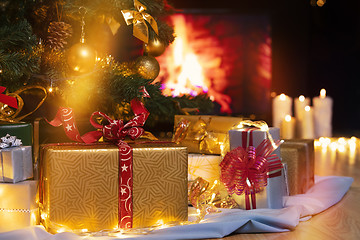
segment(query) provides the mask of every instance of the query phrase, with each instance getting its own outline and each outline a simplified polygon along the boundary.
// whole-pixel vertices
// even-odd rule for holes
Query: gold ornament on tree
[[[160,66],[157,60],[152,56],[139,56],[135,61],[134,68],[137,73],[145,79],[149,79],[154,80],[159,74],[160,70]]]
[[[75,44],[68,50],[67,55],[67,62],[69,67],[76,73],[81,74],[89,72],[94,69],[95,64],[96,60],[96,53],[94,49],[89,45],[85,43],[85,33],[84,29],[85,25],[84,16],[85,15],[84,8],[79,8],[80,12],[82,16],[81,25],[81,38],[79,43]]]
[[[156,37],[155,38],[151,40],[147,43],[144,43],[144,50],[145,54],[150,55],[154,57],[161,56],[159,55],[163,54],[166,48],[165,44],[162,42]]]

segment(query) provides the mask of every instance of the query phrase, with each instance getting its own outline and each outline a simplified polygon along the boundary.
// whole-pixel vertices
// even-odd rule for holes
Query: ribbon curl
[[[146,12],[147,8],[137,0],[134,0],[134,6],[136,10],[135,11],[131,10],[123,10],[121,11],[125,20],[126,24],[129,25],[133,24],[133,35],[142,41],[146,43],[148,43],[149,37],[149,31],[146,23],[147,21],[158,36],[158,28],[156,20],[149,14]]]
[[[196,220],[196,224],[197,223],[204,219],[205,215],[211,213],[221,211],[217,208],[238,208],[238,206],[234,199],[230,195],[222,196],[221,191],[222,190],[219,181],[215,180],[215,181],[211,183],[200,177],[197,177],[191,184],[188,196],[189,200],[193,207],[197,209],[198,215]]]
[[[40,86],[27,86],[21,88],[14,92],[6,94],[0,94],[0,102],[4,104],[0,107],[0,120],[7,122],[19,122],[24,118],[32,114],[43,104],[47,97],[47,93],[46,89]],[[21,116],[18,116],[22,110],[24,106],[24,102],[20,95],[25,92],[34,90],[37,89],[41,90],[44,94],[42,98],[35,108],[31,111]],[[4,92],[6,88],[1,86],[0,87],[0,92]],[[9,106],[15,108],[17,109],[15,110],[9,108]]]

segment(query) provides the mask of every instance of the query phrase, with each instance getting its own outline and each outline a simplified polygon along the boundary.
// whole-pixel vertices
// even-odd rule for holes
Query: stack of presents
[[[284,197],[289,195],[304,194],[314,183],[314,143],[312,139],[280,140],[279,128],[268,127],[266,123],[261,121],[251,121],[237,117],[194,115],[175,115],[173,138],[166,140],[152,140],[140,137],[146,134],[142,128],[148,114],[134,109],[135,118],[127,123],[112,120],[106,115],[98,113],[97,118],[101,117],[106,120],[106,125],[90,120],[94,131],[89,134],[80,134],[74,121],[62,118],[58,121],[48,122],[41,118],[29,123],[9,123],[3,122],[0,126],[1,143],[0,188],[0,232],[41,224],[51,233],[69,231],[77,233],[144,228],[169,223],[178,224],[188,221],[188,210],[190,205],[196,208],[210,207],[219,209],[223,207],[248,209],[263,208],[284,208]],[[217,202],[213,199],[206,199],[206,195],[213,195],[217,195]],[[69,137],[70,141],[62,142],[60,135]],[[208,187],[199,189],[199,185]]]

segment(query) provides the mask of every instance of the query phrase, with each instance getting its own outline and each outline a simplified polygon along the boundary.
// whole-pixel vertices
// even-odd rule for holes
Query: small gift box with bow
[[[237,127],[229,131],[230,150],[225,156],[220,165],[221,169],[221,175],[220,179],[228,191],[239,205],[242,209],[269,208],[277,209],[283,207],[283,197],[287,195],[286,175],[281,161],[278,147],[281,143],[280,138],[279,128],[269,128],[265,122],[261,121],[256,122],[248,121],[242,121]]]
[[[188,148],[189,153],[214,154],[222,154],[226,148],[227,138],[228,131],[235,125],[239,124],[244,119],[240,117],[217,116],[205,115],[175,115],[174,122],[174,128],[173,141],[179,144]]]
[[[126,136],[133,140],[141,136],[145,132],[142,127],[146,120],[148,112],[140,101],[134,99],[131,104],[135,117],[125,124],[122,120],[114,120],[100,112],[95,112],[90,119],[92,125],[100,130],[87,133],[81,136],[78,131],[70,109],[63,108],[50,124],[57,126],[63,125],[68,137],[79,143],[63,143],[42,145],[41,153],[42,159],[40,188],[41,220],[48,231],[56,232],[63,228],[68,231],[81,232],[85,229],[92,232],[112,230],[119,228],[123,229],[154,226],[160,223],[179,222],[187,220],[188,213],[187,190],[187,149],[170,142],[138,141],[125,141]],[[98,116],[105,119],[107,123],[103,125],[98,124],[93,118]],[[106,142],[95,142],[102,137]]]
[[[7,135],[1,138],[0,147],[0,182],[16,183],[33,177],[32,146],[23,146],[22,141],[14,136]]]
[[[0,183],[0,232],[10,231],[27,227],[37,225],[39,222],[39,217],[38,204],[36,203],[37,191],[38,182],[34,180],[29,180],[13,184],[14,183]]]

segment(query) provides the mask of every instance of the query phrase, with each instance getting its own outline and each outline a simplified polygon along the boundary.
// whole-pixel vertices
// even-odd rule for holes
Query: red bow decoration
[[[90,121],[93,126],[98,129],[102,129],[102,132],[96,131],[90,132],[86,134],[82,137],[86,142],[93,142],[98,140],[102,135],[106,139],[111,141],[115,141],[124,140],[127,135],[133,140],[137,139],[144,133],[144,129],[142,127],[145,123],[149,113],[141,102],[136,100],[131,100],[131,107],[135,115],[135,117],[131,120],[125,124],[123,120],[114,120],[105,114],[100,112],[94,112],[91,116]],[[110,123],[104,126],[99,124],[94,121],[94,116],[100,116],[104,118]]]
[[[9,96],[4,94],[0,94],[0,102],[1,102],[8,105],[9,106],[14,108],[18,108],[18,105],[16,97]],[[0,93],[3,93],[6,89],[5,87],[1,86],[0,87]]]
[[[102,136],[106,139],[115,143],[119,149],[119,209],[119,228],[131,228],[133,215],[132,202],[133,176],[132,178],[132,162],[133,158],[132,153],[132,149],[124,140],[127,135],[133,140],[139,137],[144,133],[144,129],[141,127],[144,125],[149,113],[141,101],[133,99],[131,102],[131,106],[135,116],[134,118],[125,124],[123,120],[114,120],[105,114],[100,112],[94,112],[91,116],[90,121],[93,126],[103,131],[93,131],[80,136],[79,132],[75,124],[75,120],[73,116],[71,108],[60,108],[54,119],[49,123],[54,126],[59,126],[63,125],[66,135],[71,139],[78,142],[93,143],[100,139]],[[95,122],[93,118],[95,116],[100,116],[105,118],[109,123],[104,126]]]
[[[242,146],[238,147],[227,153],[220,164],[221,170],[221,180],[230,194],[234,194],[240,195],[245,193],[246,209],[250,209],[249,195],[252,195],[252,204],[253,208],[256,208],[256,201],[255,194],[261,192],[267,184],[268,173],[282,168],[281,161],[277,155],[272,153],[275,149],[269,140],[265,138],[257,148],[250,146],[245,150]]]
[[[81,136],[76,126],[74,117],[73,112],[71,108],[59,108],[55,118],[48,123],[52,125],[57,127],[62,125],[66,134],[70,139],[74,141],[88,143],[92,143],[98,141],[102,136],[106,139],[112,141],[117,141],[124,140],[127,135],[133,140],[134,140],[141,136],[144,132],[143,126],[146,120],[149,115],[149,113],[143,104],[138,100],[133,99],[131,102],[131,107],[135,115],[135,117],[127,123],[125,124],[123,120],[114,120],[105,114],[101,112],[95,112],[91,115],[90,122],[95,128],[103,130],[101,131],[93,131],[85,134]],[[100,116],[104,118],[110,123],[104,126],[99,124],[95,122],[93,118],[95,116]]]

